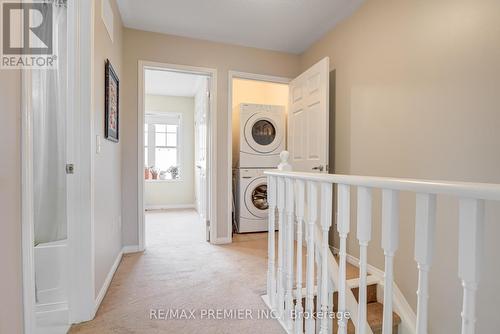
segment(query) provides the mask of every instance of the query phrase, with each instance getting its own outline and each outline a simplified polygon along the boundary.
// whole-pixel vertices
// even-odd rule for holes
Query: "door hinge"
[[[206,241],[209,242],[210,242],[211,227],[210,220],[207,219],[206,222],[207,227],[206,228]]]

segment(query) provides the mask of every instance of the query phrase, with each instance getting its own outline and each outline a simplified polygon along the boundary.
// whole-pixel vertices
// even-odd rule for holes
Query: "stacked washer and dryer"
[[[238,151],[236,155],[236,168],[234,172],[234,183],[233,187],[235,203],[235,219],[237,232],[242,233],[267,231],[268,204],[267,199],[267,179],[264,174],[264,170],[276,169],[280,161],[279,153],[285,149],[286,133],[286,121],[285,108],[281,106],[250,104],[240,104],[235,115],[235,121],[234,144]]]

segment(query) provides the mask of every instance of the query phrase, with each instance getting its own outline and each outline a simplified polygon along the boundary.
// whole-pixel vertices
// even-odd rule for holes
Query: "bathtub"
[[[49,333],[53,334],[66,333],[69,327],[68,306],[68,294],[67,290],[68,282],[68,251],[67,240],[57,241],[39,244],[34,247],[35,271],[36,304],[35,308],[36,320],[36,333],[42,334]]]

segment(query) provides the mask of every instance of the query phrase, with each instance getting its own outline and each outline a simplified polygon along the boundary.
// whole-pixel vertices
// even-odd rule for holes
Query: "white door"
[[[207,120],[209,108],[209,78],[202,78],[203,81],[199,88],[196,98],[195,125],[196,146],[195,149],[195,184],[196,208],[203,222],[206,223],[208,218],[207,211],[207,204],[208,206],[207,195],[208,188],[207,181],[207,143],[208,141]],[[209,228],[207,223],[206,230],[207,241],[209,241]]]
[[[328,172],[329,108],[329,59],[327,56],[290,82],[288,125],[288,149],[290,153],[290,162],[294,171],[311,172]]]

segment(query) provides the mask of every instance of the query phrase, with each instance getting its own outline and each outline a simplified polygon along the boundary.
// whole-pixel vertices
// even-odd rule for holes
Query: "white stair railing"
[[[331,294],[334,287],[338,292],[338,310],[351,313],[356,332],[364,334],[372,333],[367,322],[367,272],[368,260],[367,247],[371,239],[372,215],[372,189],[382,189],[382,247],[385,257],[384,279],[383,334],[393,333],[393,313],[394,257],[398,249],[399,225],[399,191],[416,193],[415,238],[415,259],[418,270],[417,311],[416,324],[407,324],[421,334],[428,333],[429,295],[429,275],[434,251],[433,246],[436,221],[436,194],[447,194],[459,198],[459,219],[458,223],[459,239],[459,277],[463,285],[462,334],[474,334],[476,319],[476,292],[479,284],[480,260],[483,232],[484,200],[500,201],[500,185],[490,184],[418,180],[329,174],[291,172],[286,164],[282,170],[268,171],[269,230],[268,290],[267,295],[270,307],[280,315],[280,321],[288,333],[324,334],[332,332],[331,319],[322,315],[333,311]],[[346,275],[347,261],[346,242],[350,227],[350,188],[357,188],[357,237],[360,249],[359,303],[356,303],[347,283]],[[337,230],[340,240],[338,265],[329,249],[328,238],[332,223],[333,185],[337,185]],[[306,258],[305,306],[302,302],[303,293],[302,230],[306,231]],[[341,317],[338,321],[338,333],[347,333],[347,319]],[[276,216],[275,207],[278,211],[278,247],[277,256],[274,249],[276,242],[275,238]],[[319,318],[309,316],[316,311],[322,311]],[[313,305],[315,294],[319,305]],[[294,235],[296,231],[296,249],[294,245]]]

